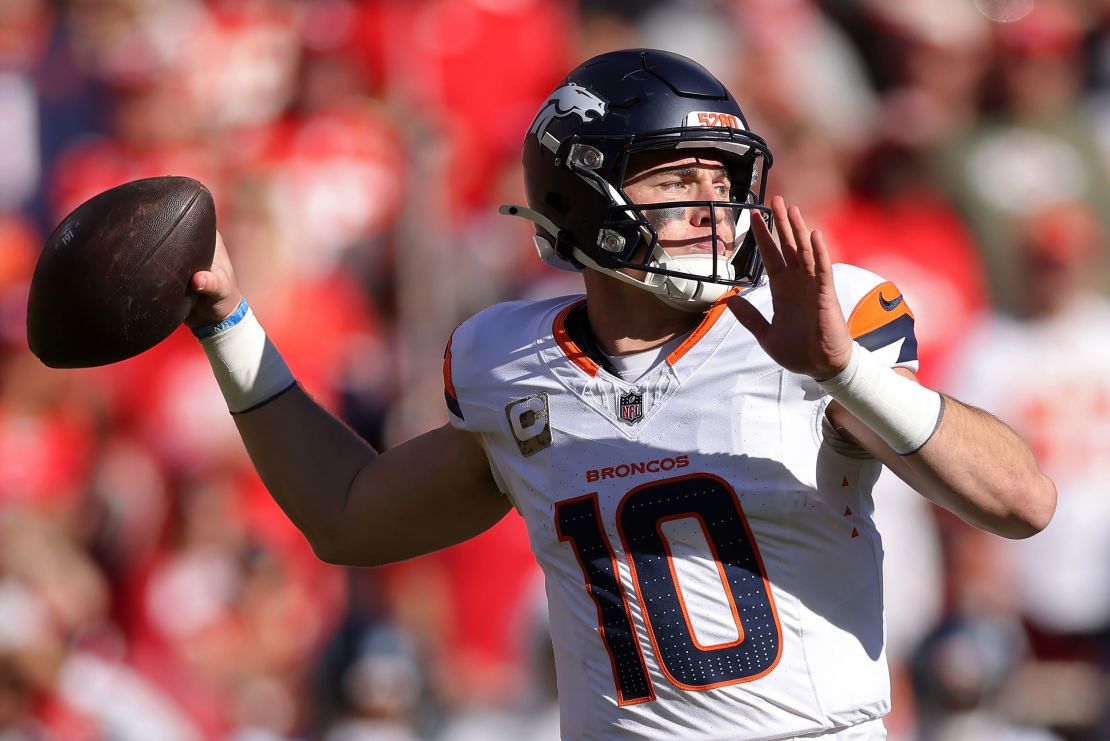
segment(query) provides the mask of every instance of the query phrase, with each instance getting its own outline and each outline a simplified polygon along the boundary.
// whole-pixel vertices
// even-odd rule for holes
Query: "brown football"
[[[29,348],[47,367],[66,368],[99,366],[129,358],[150,348],[171,334],[190,312],[198,296],[189,288],[191,275],[211,265],[215,247],[216,221],[212,194],[199,182],[188,177],[168,176],[135,180],[109,189],[83,203],[64,219],[46,241],[33,275],[28,301],[27,332]]]

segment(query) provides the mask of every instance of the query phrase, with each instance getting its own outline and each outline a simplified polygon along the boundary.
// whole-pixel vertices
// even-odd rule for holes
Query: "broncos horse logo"
[[[578,116],[583,122],[593,119],[601,119],[606,115],[607,103],[586,89],[574,83],[567,83],[554,91],[538,113],[528,133],[534,134],[542,141],[548,127],[552,120],[573,114]]]

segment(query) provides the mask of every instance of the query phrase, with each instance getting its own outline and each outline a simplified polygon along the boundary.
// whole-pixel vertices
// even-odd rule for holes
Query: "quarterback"
[[[554,267],[582,272],[585,295],[495,305],[459,325],[446,345],[444,383],[449,423],[380,455],[303,392],[240,294],[222,242],[212,267],[192,279],[201,299],[190,318],[261,478],[322,560],[369,567],[422,554],[481,533],[514,506],[526,521],[533,551],[546,576],[564,737],[685,739],[886,738],[882,720],[891,703],[884,651],[880,536],[873,525],[871,489],[883,464],[924,495],[981,529],[1014,539],[1043,530],[1055,509],[1055,491],[1021,438],[993,417],[918,384],[914,316],[896,285],[863,269],[830,263],[824,239],[779,197],[765,201],[771,153],[722,84],[701,66],[669,52],[638,49],[603,54],[578,66],[542,104],[522,147],[528,202],[500,210],[535,223],[538,255]]]

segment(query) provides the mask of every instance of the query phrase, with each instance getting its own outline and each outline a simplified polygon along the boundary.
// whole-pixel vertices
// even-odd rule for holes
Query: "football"
[[[32,277],[28,301],[27,334],[29,348],[45,365],[56,368],[96,367],[132,357],[158,344],[178,327],[194,306],[197,296],[189,287],[192,274],[211,265],[215,247],[216,219],[213,199],[206,186],[189,177],[165,176],[132,181],[104,191],[80,205],[62,221],[46,241]]]

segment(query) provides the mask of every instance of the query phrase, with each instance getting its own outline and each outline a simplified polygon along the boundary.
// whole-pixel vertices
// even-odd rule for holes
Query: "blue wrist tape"
[[[191,330],[195,337],[202,339],[227,331],[241,322],[247,314],[249,306],[244,298],[233,313],[221,321],[216,323],[196,327]]]

